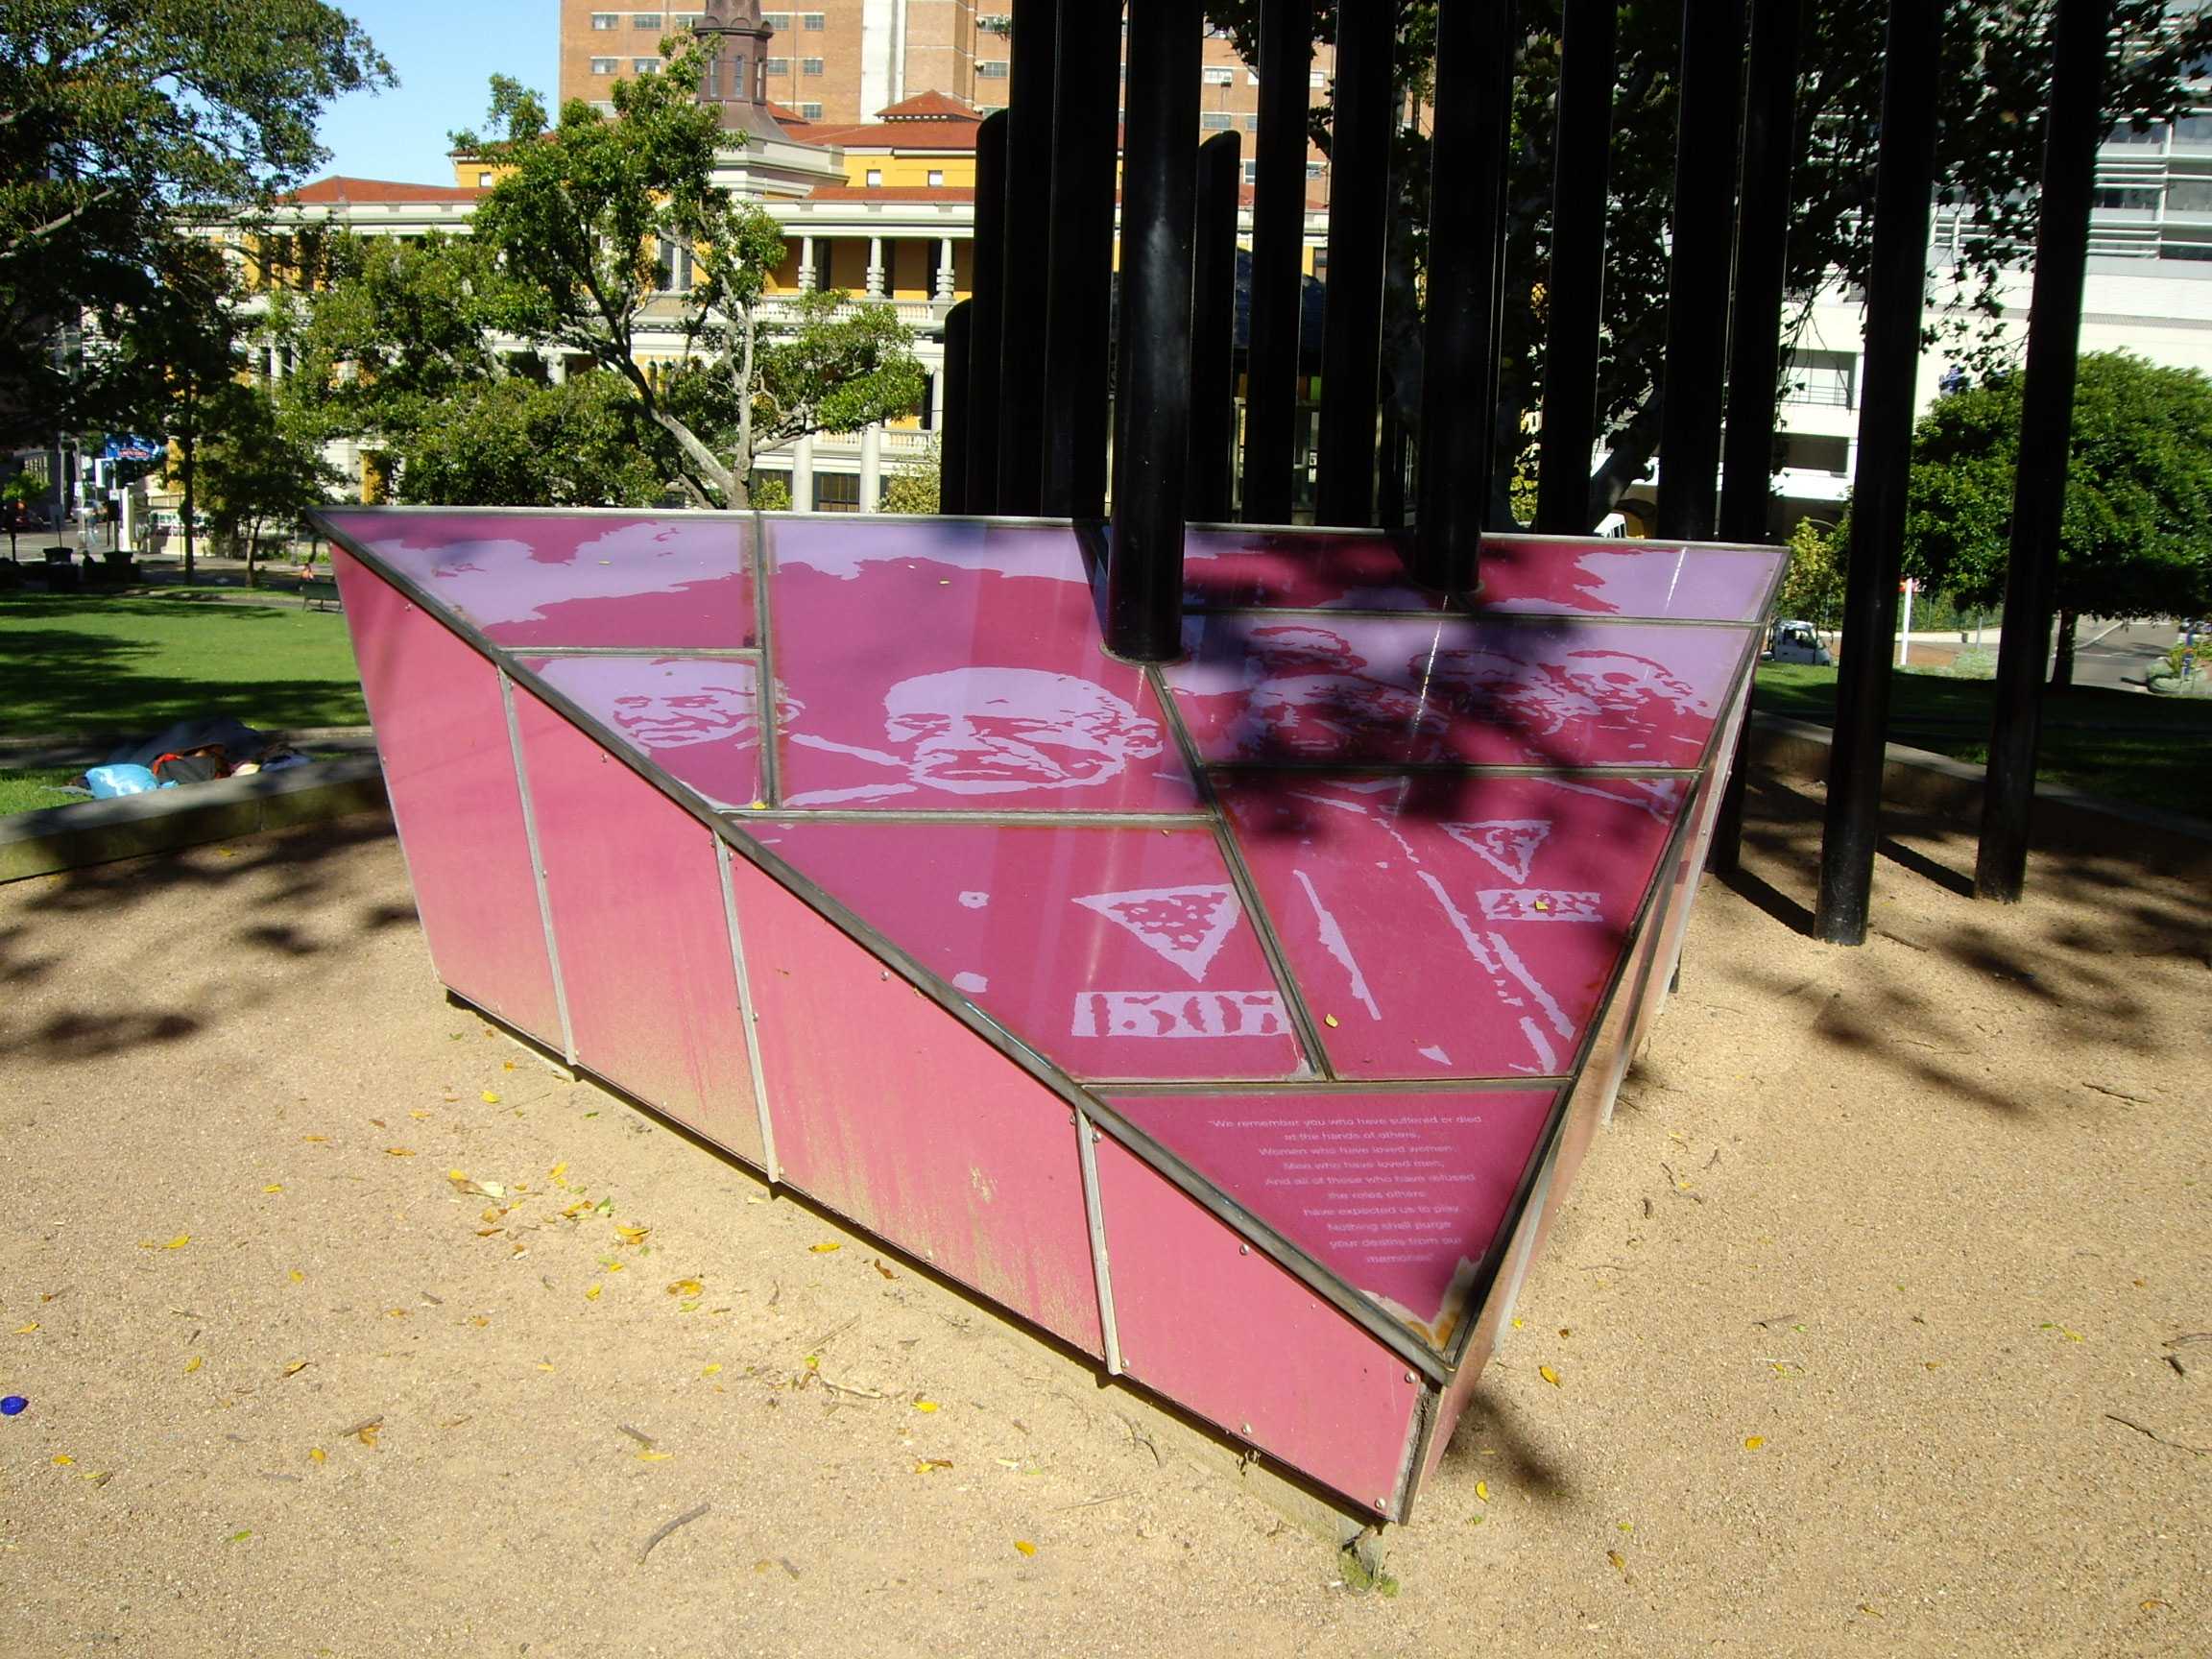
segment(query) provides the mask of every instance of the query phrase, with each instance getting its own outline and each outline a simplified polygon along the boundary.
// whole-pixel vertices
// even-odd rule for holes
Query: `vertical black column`
[[[1293,505],[1292,469],[1299,375],[1309,98],[1313,27],[1312,0],[1261,0],[1260,82],[1243,446],[1241,517],[1246,522],[1288,524]]]
[[[1201,16],[1198,0],[1130,0],[1120,249],[1120,313],[1112,527],[1107,603],[1108,649],[1136,661],[1166,661],[1180,651],[1182,568],[1186,518],[1184,499],[1190,426],[1191,283],[1195,147],[1201,53]]]
[[[998,457],[1002,402],[1001,371],[1007,115],[1003,110],[985,118],[977,131],[974,257],[970,323],[966,512],[985,516],[998,511]]]
[[[1042,445],[1047,358],[1038,348],[1046,336],[1054,156],[1057,14],[1054,0],[1014,0],[1005,164],[1006,194],[1002,284],[1001,354],[998,513],[1033,516],[1041,511]]]
[[[1422,586],[1456,593],[1477,587],[1479,547],[1494,474],[1505,177],[1517,17],[1512,0],[1479,6],[1462,1],[1438,9],[1436,94],[1432,132],[1428,284],[1417,531],[1410,574]]]
[[[1316,517],[1323,524],[1366,525],[1373,523],[1383,255],[1389,142],[1396,110],[1391,94],[1396,7],[1382,0],[1359,0],[1338,6],[1332,149]],[[1443,11],[1467,10],[1467,0]]]
[[[2005,607],[1976,877],[1977,897],[2018,902],[2026,873],[2047,651],[2051,631],[2066,485],[2088,229],[2096,155],[2103,137],[2102,86],[2109,48],[2110,0],[2060,0],[2054,28],[2054,69],[2042,169],[2040,208]]]
[[[1879,811],[1917,371],[1920,354],[1936,130],[1935,107],[1943,9],[1940,0],[1891,0],[1887,30],[1872,254],[1864,348],[1865,376],[1854,490],[1844,625],[1815,926],[1816,936],[1829,943],[1858,945],[1865,938]]]
[[[1187,489],[1188,518],[1219,523],[1231,518],[1235,426],[1234,341],[1236,318],[1237,229],[1240,178],[1240,140],[1235,132],[1222,132],[1208,139],[1198,150],[1193,251],[1191,350],[1191,402]]]
[[[1616,0],[1565,0],[1562,66],[1555,125],[1552,242],[1547,294],[1547,320],[1536,527],[1540,532],[1575,536],[1590,529],[1591,458],[1597,443],[1596,407],[1602,308],[1617,12]]]
[[[1753,0],[1729,342],[1727,410],[1719,529],[1721,541],[1767,541],[1780,351],[1781,316],[1787,279],[1791,173],[1794,153],[1794,104],[1802,0]],[[1739,735],[1707,863],[1716,872],[1733,872],[1739,863],[1750,726],[1748,711]]]
[[[1684,0],[1672,224],[1672,246],[1661,418],[1658,535],[1667,539],[1710,540],[1715,527],[1728,312],[1730,248],[1742,55],[1740,0]]]
[[[963,301],[948,309],[944,325],[944,409],[940,446],[940,513],[944,515],[968,514],[968,475],[971,410],[969,389],[973,301]]]
[[[1110,371],[1109,349],[1119,89],[1121,7],[1118,0],[1059,0],[1051,223],[1045,331],[1040,510],[1048,516],[1097,517],[1104,513]]]

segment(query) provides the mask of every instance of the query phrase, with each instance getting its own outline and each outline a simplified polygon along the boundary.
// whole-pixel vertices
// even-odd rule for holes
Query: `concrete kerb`
[[[378,757],[369,754],[108,800],[89,801],[0,818],[0,882],[179,849],[264,830],[386,809],[387,799]]]

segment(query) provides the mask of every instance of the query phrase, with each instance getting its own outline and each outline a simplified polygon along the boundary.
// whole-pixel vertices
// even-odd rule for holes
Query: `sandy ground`
[[[886,1253],[492,1033],[434,986],[390,833],[373,819],[0,888],[1,1390],[31,1402],[0,1426],[0,1654],[500,1655],[1390,1653],[2176,1654],[2211,1650],[2212,1447],[2212,1084],[2205,895],[2110,859],[2039,860],[2026,906],[1979,907],[1954,891],[1971,849],[1928,824],[1905,824],[1879,870],[1878,936],[1858,952],[1815,946],[1788,925],[1811,891],[1814,802],[1769,784],[1754,790],[1750,879],[1703,893],[1681,990],[1593,1155],[1508,1343],[1391,1559],[1395,1597],[1347,1590],[1330,1549],[1143,1430],[1126,1396]]]

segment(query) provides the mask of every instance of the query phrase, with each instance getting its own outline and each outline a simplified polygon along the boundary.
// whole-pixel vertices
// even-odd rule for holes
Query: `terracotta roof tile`
[[[978,125],[982,117],[968,105],[940,91],[926,90],[877,111],[878,119],[884,121],[902,121],[923,119],[951,119]]]
[[[478,201],[488,192],[483,188],[421,184],[336,176],[310,182],[279,200],[298,205],[420,204]]]
[[[807,200],[817,202],[929,202],[950,204],[973,203],[975,191],[970,185],[899,185],[878,186],[830,185],[816,188]]]

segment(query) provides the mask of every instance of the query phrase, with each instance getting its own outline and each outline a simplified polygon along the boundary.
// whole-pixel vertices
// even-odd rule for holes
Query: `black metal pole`
[[[977,132],[974,253],[970,323],[966,512],[982,516],[998,512],[998,456],[1002,402],[1001,369],[1007,115],[1003,109],[984,119]]]
[[[1105,504],[1115,199],[1118,124],[1121,7],[1118,0],[1059,0],[1052,185],[1052,217],[1046,287],[1040,510],[1052,517],[1100,517]]]
[[[1616,0],[1566,0],[1563,18],[1562,68],[1556,113],[1552,243],[1549,272],[1541,443],[1535,529],[1549,534],[1578,535],[1590,529],[1592,455],[1597,442],[1596,399],[1602,319],[1617,8]]]
[[[1240,180],[1240,141],[1236,132],[1220,132],[1198,149],[1192,276],[1191,398],[1187,492],[1188,517],[1196,521],[1222,522],[1231,518],[1235,431],[1234,339],[1236,319],[1237,227]]]
[[[1505,177],[1517,14],[1511,0],[1478,6],[1461,1],[1438,9],[1436,94],[1432,127],[1428,287],[1416,532],[1410,572],[1417,583],[1439,591],[1471,592],[1479,584],[1479,548],[1491,493],[1496,443]]]
[[[1876,848],[1901,558],[1922,324],[1936,131],[1935,108],[1944,7],[1936,0],[1891,0],[1887,29],[1873,240],[1864,348],[1865,376],[1853,495],[1849,565],[1815,928],[1825,942],[1857,946],[1864,941]]]
[[[1242,467],[1242,518],[1247,522],[1287,524],[1293,508],[1292,469],[1299,378],[1309,105],[1313,22],[1312,0],[1261,0],[1260,80]]]
[[[1317,488],[1315,517],[1322,524],[1365,525],[1373,523],[1387,175],[1395,106],[1391,94],[1397,7],[1378,0],[1339,5],[1335,62]],[[1465,0],[1442,12],[1467,9]]]
[[[1057,13],[1053,0],[1013,0],[1005,168],[1004,257],[1002,263],[1001,358],[998,513],[1033,516],[1040,512],[1047,356],[1037,348],[1046,336],[1054,159]]]
[[[2048,643],[2050,639],[2067,477],[2087,239],[2096,156],[2103,135],[2102,84],[2110,44],[2110,0],[2060,0],[2054,28],[2054,68],[2042,168],[2040,208],[2007,586],[1976,876],[1976,896],[2009,903],[2020,901],[2026,873]]]
[[[1111,545],[1107,589],[1107,647],[1119,657],[1145,661],[1167,661],[1180,653],[1186,471],[1190,428],[1193,212],[1201,38],[1199,0],[1130,0],[1120,256],[1119,342]]]
[[[1783,303],[1787,281],[1791,172],[1794,150],[1794,110],[1802,0],[1753,0],[1730,328],[1727,403],[1719,529],[1721,541],[1767,541]],[[1707,862],[1709,868],[1725,875],[1739,867],[1751,722],[1748,706],[1739,733]]]
[[[964,516],[971,511],[968,502],[970,411],[969,383],[973,301],[963,301],[949,308],[944,321],[944,408],[940,445],[940,514]]]
[[[1657,532],[1663,539],[1708,540],[1715,527],[1728,314],[1730,243],[1742,64],[1741,14],[1738,0],[1684,0],[1671,231],[1672,241],[1661,422]]]

